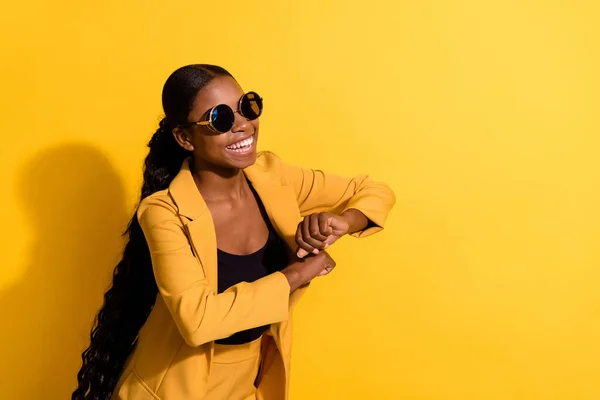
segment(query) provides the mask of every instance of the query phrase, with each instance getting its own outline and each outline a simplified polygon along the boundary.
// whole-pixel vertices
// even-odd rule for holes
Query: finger
[[[336,264],[336,263],[327,252],[323,251],[319,257],[323,257],[324,259],[324,265],[323,269],[319,272],[318,276],[323,276],[328,274],[335,268]]]
[[[324,233],[326,229],[322,229],[321,224],[322,226],[322,220],[325,220],[326,225],[327,221],[326,215],[322,214],[312,214],[310,217],[310,221],[309,232],[311,237],[322,242],[327,239],[328,234]]]
[[[299,258],[303,258],[307,254],[311,253],[315,251],[315,248],[306,243],[303,239],[302,228],[303,223],[301,222],[298,226],[295,237],[296,244],[297,244],[299,248],[298,252],[297,254]],[[307,253],[300,252],[299,250],[303,250]]]
[[[297,257],[299,258],[303,258],[310,254],[309,252],[302,248],[299,248],[297,252]]]
[[[317,275],[320,276],[324,276],[330,273],[334,268],[334,266],[327,266]]]
[[[327,237],[333,233],[331,225],[333,221],[333,216],[330,214],[328,214],[323,213],[319,215],[318,222],[320,232],[325,238],[320,240],[326,240]]]
[[[312,237],[310,232],[311,228],[311,218],[307,216],[302,223],[302,240],[309,245],[313,247],[313,249],[323,249],[324,245],[323,241],[318,240]]]

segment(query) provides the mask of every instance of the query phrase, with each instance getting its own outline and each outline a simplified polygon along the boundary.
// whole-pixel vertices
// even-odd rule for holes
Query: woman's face
[[[234,124],[230,131],[223,133],[216,133],[207,126],[203,125],[198,125],[187,128],[178,128],[174,130],[175,136],[180,145],[193,154],[195,165],[206,167],[214,166],[226,169],[243,169],[255,163],[257,155],[256,146],[257,142],[259,123],[258,119],[249,121],[238,112],[236,112]],[[208,111],[213,107],[220,104],[226,104],[234,111],[238,111],[238,103],[244,92],[235,80],[227,76],[217,76],[198,92],[193,106],[188,118],[189,122],[205,120]]]

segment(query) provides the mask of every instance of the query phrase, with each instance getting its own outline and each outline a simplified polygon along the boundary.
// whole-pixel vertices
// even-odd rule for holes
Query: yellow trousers
[[[261,358],[261,338],[252,342],[239,345],[225,345],[215,344],[214,356],[210,374],[208,380],[208,388],[205,399],[208,400],[256,400],[256,388],[254,385],[259,369]]]

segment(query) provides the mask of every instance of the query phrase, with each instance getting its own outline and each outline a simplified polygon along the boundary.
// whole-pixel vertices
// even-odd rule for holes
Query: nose
[[[244,133],[249,129],[250,123],[250,122],[237,111],[236,111],[234,115],[235,116],[234,123],[234,124],[231,130],[234,133]]]

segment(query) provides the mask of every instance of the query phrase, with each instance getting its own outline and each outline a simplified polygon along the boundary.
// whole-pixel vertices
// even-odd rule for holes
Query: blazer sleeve
[[[237,332],[251,328],[287,320],[290,290],[286,277],[279,271],[251,283],[242,282],[219,294],[215,293],[207,280],[199,260],[194,256],[182,222],[172,205],[165,201],[149,198],[140,205],[137,215],[149,248],[154,274],[159,291],[177,326],[186,343],[195,347],[211,341],[228,337]]]
[[[370,223],[364,230],[351,234],[356,237],[366,237],[383,229],[388,215],[395,204],[396,200],[394,193],[386,184],[372,180],[368,175],[362,175],[351,178],[326,173],[320,170],[314,170],[290,165],[280,162],[282,178],[286,184],[293,186],[296,194],[300,212],[303,217],[314,213],[325,212],[340,214],[349,209],[356,209],[360,211],[370,220]]]

